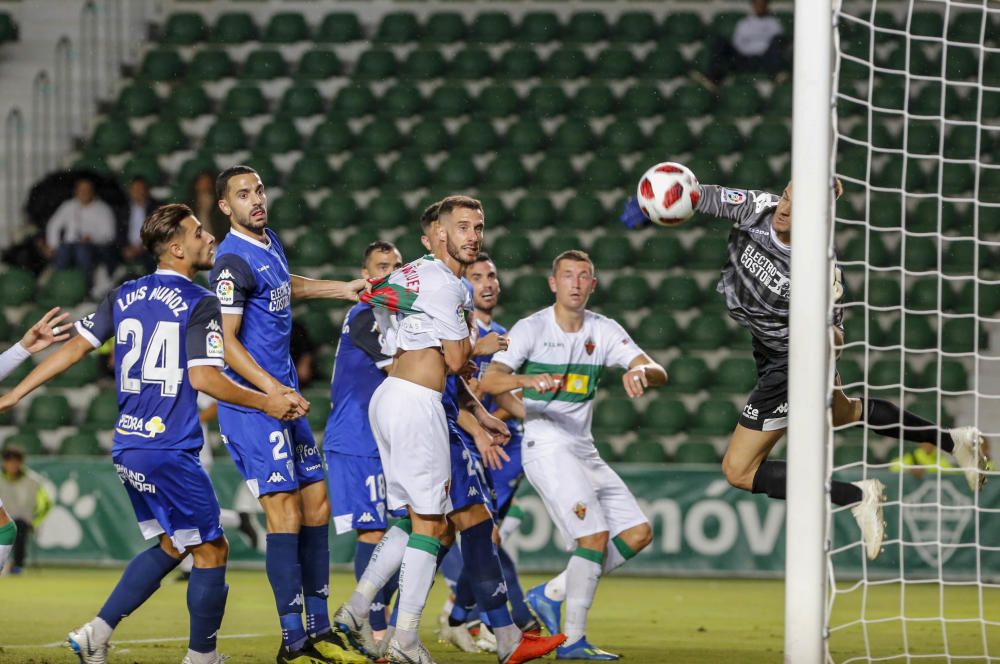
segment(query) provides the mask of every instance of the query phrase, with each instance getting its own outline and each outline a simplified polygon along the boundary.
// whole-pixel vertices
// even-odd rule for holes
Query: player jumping
[[[586,310],[586,304],[597,283],[593,263],[585,252],[572,250],[555,257],[549,282],[556,304],[517,322],[510,331],[510,348],[495,355],[481,381],[480,389],[495,395],[523,388],[526,415],[523,451],[524,470],[567,542],[576,542],[576,548],[565,571],[547,583],[529,591],[528,600],[551,633],[559,630],[561,604],[565,600],[567,645],[558,648],[556,659],[615,660],[620,657],[592,645],[586,639],[586,618],[601,576],[624,564],[652,541],[651,527],[625,483],[598,455],[590,428],[594,397],[604,366],[618,366],[627,370],[622,380],[629,397],[641,396],[647,387],[666,384],[666,371],[643,352],[617,322]]]
[[[198,391],[279,420],[302,415],[300,405],[278,392],[267,394],[241,387],[222,373],[224,349],[219,299],[191,281],[197,271],[212,267],[215,241],[185,205],[165,205],[154,212],[143,224],[141,236],[146,249],[159,260],[156,272],[112,290],[93,313],[75,324],[79,335],[47,358],[0,402],[0,411],[10,408],[36,388],[73,366],[109,339],[115,339],[119,416],[114,432],[113,461],[131,502],[144,538],[158,538],[159,543],[133,558],[97,616],[68,636],[68,644],[84,664],[104,664],[111,635],[121,620],[142,605],[187,553],[195,558],[187,595],[190,624],[189,647],[184,664],[220,664],[224,659],[215,648],[228,593],[225,577],[228,544],[220,525],[220,507],[210,480],[197,455],[203,443],[196,402]]]
[[[322,459],[305,416],[287,422],[220,400],[218,417],[221,433],[235,464],[265,512],[267,524],[266,572],[274,594],[282,632],[282,644],[277,657],[278,664],[309,664],[326,661],[359,661],[358,656],[344,648],[339,636],[331,628],[327,606],[329,591],[329,561],[328,524],[330,514]],[[267,227],[267,195],[258,174],[247,166],[235,166],[220,173],[216,183],[218,206],[230,218],[231,230],[220,244],[211,282],[222,307],[228,375],[241,384],[254,387],[268,394],[286,394],[307,411],[308,403],[297,393],[298,379],[289,351],[292,300],[316,298],[356,299],[365,282],[360,279],[350,282],[314,280],[290,274],[284,251],[276,234]]]

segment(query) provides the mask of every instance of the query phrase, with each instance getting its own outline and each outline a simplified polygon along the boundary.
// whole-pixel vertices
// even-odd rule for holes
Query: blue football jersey
[[[263,369],[284,385],[298,389],[298,380],[290,353],[290,342],[292,325],[291,306],[291,278],[285,254],[276,234],[269,229],[264,229],[268,243],[263,243],[232,229],[217,248],[215,265],[210,276],[210,282],[220,303],[223,314],[242,314],[242,320],[238,338],[248,352]],[[243,386],[254,387],[234,371],[227,368],[227,374]]]
[[[358,303],[351,308],[345,319],[335,356],[331,387],[331,399],[332,407],[324,433],[324,450],[359,456],[378,456],[378,449],[369,423],[368,409],[373,393],[386,377],[382,368],[391,364],[392,359],[381,352],[380,333],[370,304]]]
[[[96,348],[113,337],[118,396],[119,417],[115,426],[113,453],[131,449],[199,449],[204,441],[198,417],[197,392],[190,384],[185,368],[202,365],[223,367],[224,350],[219,301],[212,293],[180,274],[169,270],[158,270],[152,274],[124,284],[107,295],[95,312],[75,324],[78,332]]]
[[[487,326],[477,319],[479,338],[494,332],[500,335],[506,335],[508,330],[494,320]],[[512,438],[511,443],[519,443],[522,431],[522,426],[521,421],[516,418],[512,418],[506,421],[511,432]],[[479,368],[477,377],[481,380],[488,366],[492,360],[493,355],[485,355],[481,356],[476,356],[472,358]],[[494,399],[491,395],[486,394],[480,399],[484,406],[491,413],[497,410],[497,406]]]

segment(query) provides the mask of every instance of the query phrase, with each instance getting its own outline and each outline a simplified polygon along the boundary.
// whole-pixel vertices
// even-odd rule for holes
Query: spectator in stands
[[[96,197],[93,181],[82,177],[75,184],[73,197],[60,205],[49,220],[46,229],[46,253],[50,259],[54,257],[56,269],[78,268],[85,274],[88,284],[92,283],[94,270],[98,261],[105,261],[110,273],[114,266],[110,254],[114,251],[115,231],[115,219],[111,207]]]
[[[788,69],[787,43],[784,37],[784,29],[779,19],[769,12],[769,0],[752,0],[752,13],[739,21],[736,25],[731,39],[717,38],[710,46],[711,57],[706,74],[712,83],[716,84],[732,72],[762,72],[773,78],[784,74]]]
[[[219,209],[215,191],[215,184],[216,174],[209,171],[202,171],[196,175],[192,183],[188,204],[194,212],[196,217],[209,231],[216,239],[218,245],[228,232],[230,227],[229,220]]]
[[[290,343],[290,355],[295,366],[301,388],[307,387],[312,381],[315,375],[315,345],[305,327],[293,319]]]
[[[11,573],[18,574],[24,567],[29,536],[46,516],[53,504],[52,498],[44,486],[43,478],[25,465],[25,452],[16,446],[5,447],[2,453],[2,472],[0,472],[0,494],[5,508],[17,527],[17,536],[13,551]]]
[[[129,183],[129,199],[127,221],[123,236],[119,238],[122,259],[126,262],[141,262],[147,273],[155,269],[155,259],[145,250],[140,237],[140,233],[143,222],[161,204],[150,196],[149,182],[142,176],[136,176]]]

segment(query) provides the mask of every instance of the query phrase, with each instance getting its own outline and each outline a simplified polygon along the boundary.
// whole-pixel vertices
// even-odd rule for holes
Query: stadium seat
[[[716,122],[706,125],[698,138],[696,150],[702,158],[716,159],[720,157],[739,153],[744,141],[742,134],[733,122]],[[754,165],[759,166],[762,162],[755,160]]]
[[[916,399],[905,406],[907,410],[937,424],[942,427],[950,427],[954,426],[954,419],[952,415],[948,410],[944,403],[939,404],[936,396],[929,396]]]
[[[667,368],[669,379],[668,384],[661,389],[682,394],[693,394],[705,388],[711,383],[712,373],[703,358],[695,356],[680,356],[671,361]]]
[[[685,44],[700,41],[704,38],[705,26],[700,15],[691,11],[674,11],[667,15],[658,33],[659,43],[670,43]]]
[[[85,431],[79,431],[79,432],[71,434],[62,439],[60,443],[58,453],[62,456],[93,456],[105,454],[101,448],[97,438],[93,433]]]
[[[638,72],[641,77],[654,80],[669,80],[683,77],[687,75],[689,67],[680,51],[676,47],[674,42],[661,41],[656,47],[649,51],[638,68]]]
[[[376,41],[393,44],[402,44],[417,41],[421,34],[419,23],[415,15],[407,11],[394,11],[385,14],[378,26],[375,36]]]
[[[968,373],[964,365],[957,359],[941,359],[939,364],[932,362],[925,367],[923,375],[925,384],[936,386],[943,392],[963,392],[970,389]]]
[[[556,14],[550,11],[529,11],[524,14],[517,31],[516,40],[523,43],[540,44],[558,40],[562,34],[562,25]]]
[[[646,139],[640,127],[632,120],[621,119],[613,122],[606,127],[601,137],[602,149],[613,155],[635,152],[640,150],[646,145]]]
[[[305,267],[322,267],[331,264],[334,256],[333,246],[328,237],[321,233],[309,233],[299,236],[294,245],[294,254],[296,258],[296,264]]]
[[[594,155],[585,165],[580,177],[583,187],[589,190],[608,191],[616,191],[633,184],[630,177],[614,154],[607,156]]]
[[[308,202],[302,194],[295,191],[288,191],[268,204],[268,222],[270,227],[277,231],[283,231],[309,225],[314,217]]]
[[[762,99],[756,87],[754,78],[750,77],[732,79],[720,91],[718,101],[713,109],[713,115],[736,119],[756,115],[760,110],[762,103]]]
[[[381,171],[375,159],[369,155],[356,155],[344,163],[339,172],[338,184],[350,191],[355,191],[371,189],[377,186],[382,176]]]
[[[791,118],[792,102],[792,89],[790,83],[783,83],[773,87],[768,103],[768,107],[774,117],[784,117]]]
[[[703,235],[694,242],[688,255],[685,263],[687,267],[695,269],[714,270],[719,270],[726,261],[728,254],[728,243],[726,238],[707,235]]]
[[[86,298],[88,290],[86,276],[78,269],[66,269],[53,272],[49,277],[44,286],[40,287],[38,301],[40,305],[49,307],[60,306],[68,309],[81,303]]]
[[[493,44],[510,41],[514,33],[514,27],[510,16],[507,12],[493,11],[485,11],[477,14],[473,20],[469,32],[469,41],[489,44]]]
[[[590,11],[588,12],[577,12],[571,15],[565,26],[563,37],[564,41],[586,44],[592,44],[606,40],[610,33],[610,27],[604,12]]]
[[[474,118],[465,122],[458,130],[455,137],[455,144],[453,150],[472,156],[476,156],[493,151],[499,142],[499,138],[491,122],[484,119]],[[441,124],[441,129],[447,136],[447,131]]]
[[[0,341],[11,341],[16,338],[14,329],[2,311],[0,311]],[[2,287],[2,282],[0,282],[0,287]]]
[[[659,396],[649,403],[641,418],[641,430],[646,435],[672,435],[681,433],[685,431],[690,417],[682,400],[669,397]]]
[[[3,443],[3,448],[14,447],[20,448],[28,457],[46,455],[46,451],[39,436],[33,431],[21,430],[7,436]]]
[[[185,83],[175,86],[173,92],[167,100],[163,116],[181,119],[188,119],[208,114],[212,111],[213,103],[202,86],[197,83]]]
[[[280,44],[288,44],[310,40],[309,29],[303,14],[299,12],[277,12],[272,16],[265,29],[262,39],[265,43]]]
[[[210,127],[203,140],[203,147],[211,152],[225,154],[245,149],[248,144],[248,139],[240,124],[227,119],[223,119],[218,121]]]
[[[313,310],[296,317],[296,318],[308,332],[309,337],[316,343],[328,343],[339,338],[339,331],[338,326],[334,324],[327,312]],[[360,253],[358,256],[358,263],[360,263]],[[328,401],[328,397],[324,400]]]
[[[236,45],[257,40],[259,36],[259,31],[250,14],[242,11],[221,12],[216,20],[212,33],[213,40],[218,43]]]
[[[978,349],[981,350],[987,348],[987,339],[974,318],[964,317],[960,318],[947,319],[942,323],[941,340],[941,350],[947,353],[971,353]]]
[[[319,154],[310,153],[304,155],[296,161],[288,175],[286,184],[289,188],[304,191],[329,187],[334,181],[334,173],[327,160]]]
[[[570,159],[562,155],[552,154],[547,154],[536,164],[532,174],[533,187],[548,191],[557,191],[571,188],[577,181],[577,174]]]
[[[132,147],[133,137],[129,124],[124,118],[116,117],[111,117],[104,120],[95,128],[91,140],[91,146],[100,153],[106,155],[120,154]]]
[[[56,428],[72,424],[73,412],[66,397],[60,394],[46,394],[42,393],[35,397],[30,403],[26,417],[25,423],[45,430]]]
[[[327,48],[314,48],[305,52],[300,58],[296,72],[296,77],[302,80],[317,81],[329,79],[340,74],[342,69],[342,65],[335,51]]]
[[[348,85],[338,92],[333,103],[333,110],[338,114],[337,120],[348,118],[356,119],[374,112],[376,108],[376,100],[374,95],[368,87],[363,85]]]
[[[287,76],[289,72],[289,67],[281,52],[274,48],[264,48],[253,51],[249,54],[242,67],[241,78],[254,81],[268,81]]]
[[[412,83],[400,82],[387,89],[380,98],[377,111],[379,115],[400,118],[408,118],[419,114],[424,106],[424,99],[418,87]]]
[[[681,344],[683,348],[695,350],[713,350],[727,347],[731,334],[730,330],[724,318],[715,313],[702,313],[691,319],[685,328]]]
[[[173,82],[183,78],[185,70],[185,65],[178,51],[170,47],[158,47],[147,52],[143,59],[139,72],[139,77],[147,81],[166,82]]]
[[[662,161],[670,155],[676,155],[690,151],[694,144],[694,138],[686,123],[668,119],[663,121],[655,127],[649,138],[650,148],[661,155],[656,161]]]
[[[424,41],[437,44],[454,43],[464,41],[467,35],[467,26],[461,13],[454,11],[438,11],[430,14],[426,20],[421,33]]]
[[[914,314],[906,314],[905,319],[905,332],[903,326],[903,319],[897,318],[890,326],[887,331],[888,338],[895,343],[901,343],[908,349],[926,350],[936,348],[938,344],[937,333],[926,315]]]
[[[542,151],[547,147],[548,137],[543,127],[539,121],[530,117],[525,117],[511,125],[507,130],[503,138],[503,145],[516,154],[527,154]]]
[[[771,190],[778,189],[775,185],[776,177],[767,161],[752,157],[743,151],[741,158],[733,166],[727,179],[727,184],[732,187],[749,189],[753,188]],[[700,157],[709,158],[701,151],[705,148],[717,150],[722,142],[729,139],[720,137],[718,142],[709,141],[704,145],[699,144],[698,153]]]
[[[566,118],[553,133],[551,144],[551,149],[557,151],[562,154],[576,156],[592,151],[597,143],[597,139],[586,120],[574,118]]]
[[[480,175],[472,159],[468,157],[456,156],[442,161],[435,174],[435,185],[447,191],[455,191],[474,187],[480,181]]]
[[[495,68],[495,64],[489,52],[485,48],[477,46],[469,46],[455,54],[449,64],[449,75],[462,80],[477,81],[491,76]]]
[[[539,84],[531,89],[525,100],[526,111],[539,118],[547,118],[563,114],[567,109],[569,102],[565,92],[560,85],[553,83]]]
[[[638,309],[646,305],[651,290],[648,281],[641,275],[623,275],[614,279],[611,284],[610,290],[614,295],[615,301],[625,309]],[[604,242],[602,241],[597,243],[596,249]]]
[[[187,68],[187,77],[191,80],[201,82],[210,82],[235,75],[236,67],[234,62],[225,50],[218,48],[207,48],[196,51]]]
[[[654,84],[640,83],[630,87],[623,95],[620,102],[620,112],[632,118],[644,118],[656,117],[662,113],[662,109],[669,105],[672,111],[681,116],[688,111],[683,107],[684,101],[689,95],[682,91],[686,88],[678,88],[668,101]]]
[[[634,331],[635,341],[642,347],[648,349],[668,349],[677,347],[680,336],[680,327],[674,317],[668,313],[654,311],[643,316]]]
[[[511,216],[510,211],[504,203],[503,199],[499,195],[492,193],[484,193],[478,196],[478,198],[482,204],[489,228],[507,228],[511,223]]]
[[[597,450],[600,457],[607,463],[613,463],[619,461],[619,456],[613,447],[609,442],[601,440],[603,441],[595,441],[594,445]]]
[[[162,180],[163,175],[156,156],[145,152],[136,152],[127,160],[121,169],[121,179],[126,182],[137,176],[145,178],[149,182],[158,182]]]
[[[701,288],[693,277],[689,275],[666,276],[656,287],[651,294],[650,305],[658,309],[665,309],[675,311],[680,311],[698,307],[702,300]],[[673,243],[660,242],[661,247],[668,251],[674,250]],[[658,267],[664,267],[660,262],[649,263]]]
[[[465,86],[459,83],[447,83],[433,90],[429,97],[429,107],[426,115],[433,115],[443,118],[452,118],[459,117],[469,114],[473,107],[472,98]]]
[[[261,180],[267,187],[276,188],[281,188],[284,180],[284,171],[278,169],[269,154],[260,152],[253,152],[248,156],[242,160],[244,164],[256,170]]]
[[[359,56],[354,68],[353,77],[357,79],[378,81],[395,77],[398,72],[398,62],[393,52],[385,47],[375,47],[365,51]]]
[[[358,140],[356,148],[378,156],[395,150],[403,143],[404,138],[393,120],[384,118],[376,118],[363,127],[358,135]]]
[[[717,465],[721,459],[715,448],[710,442],[698,441],[689,441],[679,444],[673,456],[674,463],[681,464],[702,464]]]
[[[117,401],[117,394],[113,391],[100,391],[90,402],[85,413],[84,424],[94,429],[102,429],[109,430],[113,429],[118,418],[119,413]]]
[[[322,43],[346,43],[363,39],[362,29],[357,15],[352,12],[333,12],[326,15],[320,24],[315,36],[315,41]]]
[[[899,251],[903,252],[904,261],[903,266],[910,271],[933,271],[938,269],[938,245],[935,239],[927,237],[907,237],[904,246],[899,247]]]
[[[257,150],[273,154],[280,154],[300,149],[302,142],[302,138],[295,124],[291,119],[283,117],[276,117],[261,129],[258,135],[256,146]]]
[[[863,288],[855,292],[848,290],[846,295],[848,302],[864,302],[873,307],[897,307],[901,305],[902,293],[900,281],[896,278],[873,276],[867,283],[867,296]]]
[[[289,117],[295,118],[306,117],[322,114],[324,105],[322,96],[316,87],[308,83],[297,83],[289,87],[282,96],[279,106],[279,112]]]
[[[122,89],[117,98],[116,105],[118,111],[126,117],[141,117],[154,114],[160,110],[162,103],[158,95],[148,82],[135,81]]]
[[[584,118],[595,118],[607,116],[614,114],[618,107],[618,100],[609,86],[603,82],[595,81],[589,81],[579,87],[568,110],[570,114]]]
[[[655,18],[649,11],[624,11],[620,14],[612,29],[611,36],[613,40],[630,44],[638,44],[642,42],[655,40],[658,36],[658,28]]]
[[[542,69],[542,62],[535,48],[528,46],[514,46],[505,51],[498,61],[497,76],[512,80],[525,80],[537,76]]]
[[[551,200],[546,195],[529,193],[519,199],[512,209],[512,219],[509,227],[518,231],[526,231],[542,229],[549,227],[557,220],[556,210]]]
[[[721,436],[729,434],[734,428],[739,419],[740,413],[739,409],[729,399],[720,399],[710,398],[701,402],[692,418],[691,431],[697,435],[710,436]]]
[[[523,307],[537,309],[547,306],[551,303],[553,297],[548,284],[546,277],[539,274],[528,273],[516,278],[511,285],[508,293],[503,296],[504,300],[508,302],[515,301]]]
[[[358,222],[361,213],[352,197],[348,194],[341,192],[331,192],[317,205],[315,221],[323,232],[347,228]]]
[[[70,388],[79,388],[93,385],[98,379],[98,356],[88,356],[83,359],[58,376],[50,380],[48,384],[53,387]]]
[[[742,395],[749,394],[757,381],[757,373],[756,364],[753,359],[741,357],[726,357],[720,362],[715,371],[713,391],[718,393]]]
[[[411,146],[415,151],[423,155],[427,155],[439,152],[453,145],[452,137],[444,123],[438,119],[424,118],[411,127],[408,138]],[[464,140],[455,141],[463,145],[455,147],[464,147]],[[492,131],[492,125],[489,125],[488,129]],[[481,134],[478,139],[483,139]]]
[[[422,155],[418,153],[403,153],[391,165],[387,173],[388,180],[401,190],[406,191],[418,189],[427,185],[431,178],[431,172],[425,164]],[[395,222],[402,226],[407,221],[404,215]],[[382,196],[374,198],[372,205],[382,200]]]
[[[503,269],[513,269],[532,264],[534,250],[529,239],[524,234],[512,232],[503,235],[491,241],[487,247],[489,253],[499,266],[503,266]]]
[[[562,228],[578,231],[590,230],[599,226],[607,221],[609,216],[600,200],[593,193],[580,192],[568,199],[558,216],[557,223]]]
[[[0,44],[6,42],[19,40],[19,28],[17,23],[11,14],[5,11],[0,11]]]
[[[373,233],[369,230],[358,230],[344,239],[337,248],[337,262],[342,265],[361,266],[365,250],[373,240]],[[371,225],[381,230],[386,225],[376,224],[369,215],[365,221],[365,226]],[[318,313],[325,316],[330,312],[313,308],[310,313]],[[389,211],[384,209],[378,214],[384,214]],[[391,197],[386,197],[387,201],[393,202]],[[402,207],[405,211],[405,203]],[[311,333],[312,329],[307,325]]]
[[[544,66],[544,76],[561,81],[576,79],[589,74],[593,66],[583,50],[575,46],[563,45],[552,52],[546,60]]]
[[[447,63],[444,56],[438,48],[428,47],[423,47],[412,50],[403,63],[402,71],[406,78],[413,80],[430,80],[440,78],[445,74]]]
[[[513,87],[507,84],[496,82],[484,86],[476,99],[475,110],[479,115],[491,118],[504,118],[515,114],[520,110],[521,99]]]
[[[635,429],[638,422],[638,415],[632,400],[625,398],[609,398],[598,401],[595,407],[592,425],[593,432],[597,434],[614,435],[626,433]]]
[[[308,142],[309,148],[323,154],[333,154],[345,151],[354,145],[355,137],[346,123],[342,119],[330,117],[316,126]]]
[[[622,457],[622,461],[630,463],[665,463],[668,459],[665,451],[662,445],[656,440],[650,440],[638,439],[627,446]]]
[[[231,117],[240,118],[250,117],[263,114],[267,111],[267,103],[260,88],[252,84],[240,84],[231,88],[226,95],[222,108],[223,113]]]
[[[515,189],[522,185],[527,178],[527,172],[518,156],[511,154],[501,153],[488,163],[483,172],[483,184],[488,188],[499,192]]]
[[[590,256],[598,270],[617,270],[629,266],[633,263],[634,252],[627,236],[619,234],[614,234],[603,237],[594,243],[590,250]],[[629,309],[632,305],[621,304]]]

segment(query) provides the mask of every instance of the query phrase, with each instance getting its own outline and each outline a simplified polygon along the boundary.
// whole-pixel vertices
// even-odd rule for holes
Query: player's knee
[[[268,532],[273,533],[298,533],[302,523],[302,514],[297,500],[274,500],[265,504],[265,510],[267,522]]]
[[[162,550],[169,556],[178,560],[184,557],[185,553],[177,549],[168,535],[164,533],[160,536],[159,545]]]
[[[724,476],[731,486],[748,491],[752,490],[753,482],[753,474],[745,464],[733,458],[733,456],[728,453],[723,457],[722,468]]]
[[[650,524],[648,522],[635,526],[624,533],[623,537],[628,545],[633,551],[638,552],[650,545],[652,541],[652,530]]]
[[[326,499],[321,502],[309,506],[303,515],[303,518],[306,525],[315,526],[325,525],[329,522],[331,514],[329,503]]]
[[[224,535],[215,540],[201,544],[191,549],[191,554],[194,559],[194,566],[200,568],[211,568],[220,567],[226,565],[228,559],[229,547],[228,541]]]
[[[598,551],[604,551],[608,545],[609,537],[609,533],[606,531],[580,537],[577,541],[579,546],[581,547]]]

